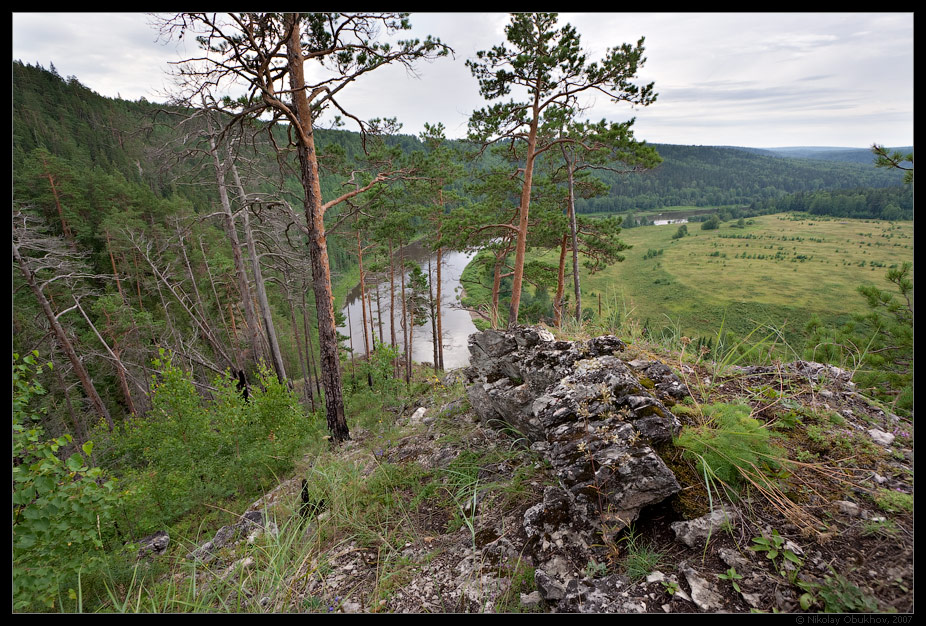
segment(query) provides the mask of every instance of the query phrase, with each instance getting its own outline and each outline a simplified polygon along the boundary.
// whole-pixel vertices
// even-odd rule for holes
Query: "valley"
[[[672,224],[624,229],[620,236],[631,248],[624,252],[625,260],[593,275],[582,269],[583,305],[587,316],[613,322],[614,327],[630,322],[654,337],[715,337],[720,332],[733,332],[739,340],[754,332],[763,337],[769,328],[781,332],[777,343],[784,354],[800,353],[806,338],[805,326],[814,314],[828,325],[837,325],[864,308],[864,298],[856,291],[859,285],[874,285],[883,289],[887,270],[913,258],[913,223],[824,217],[783,213],[748,218],[740,228],[735,221],[725,222],[717,230],[702,230],[699,222],[686,223],[688,235],[675,239],[679,226]],[[479,309],[487,295],[485,279],[480,280],[474,266],[469,267],[463,280],[480,281],[481,287],[467,282],[467,304]],[[556,264],[555,252],[533,258]]]

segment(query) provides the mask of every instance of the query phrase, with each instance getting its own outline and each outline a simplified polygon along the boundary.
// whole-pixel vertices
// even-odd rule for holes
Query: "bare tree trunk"
[[[568,234],[563,234],[561,241],[561,245],[558,269],[557,289],[553,304],[554,312],[554,325],[559,329],[562,325],[562,307],[565,284],[565,263],[567,248]]]
[[[429,303],[432,332],[433,366],[436,373],[439,368],[439,351],[438,346],[439,340],[437,330],[437,310],[435,305],[432,270],[432,263],[429,255],[428,264],[428,275]]]
[[[437,334],[438,356],[438,367],[442,372],[444,369],[443,337],[442,322],[442,314],[441,310],[442,302],[442,262],[443,252],[441,242],[442,237],[439,228],[438,235],[438,243],[436,263],[437,263],[436,272],[436,296],[437,308],[436,312],[437,316]]]
[[[369,358],[371,351],[367,335],[367,313],[365,295],[365,275],[363,265],[363,251],[361,243],[361,238],[359,228],[356,234],[359,272],[360,276],[359,284],[360,290],[360,299],[362,315],[363,339],[365,353],[367,358]]]
[[[209,141],[213,159],[222,211],[225,215],[225,222],[226,232],[231,246],[235,272],[238,279],[239,294],[247,328],[250,352],[249,360],[258,361],[262,353],[258,332],[258,325],[255,312],[252,305],[249,283],[233,214],[225,180],[225,168],[219,157],[219,152],[211,135]]]
[[[321,366],[324,384],[327,425],[335,442],[339,443],[351,439],[344,411],[337,338],[332,299],[330,275],[321,195],[313,133],[313,116],[306,93],[300,33],[300,16],[289,13],[286,17],[286,25],[289,30],[289,38],[286,44],[289,73],[296,118],[295,135],[300,166],[300,176],[305,194],[304,202],[308,232],[309,247],[318,320]]]
[[[375,320],[373,315],[372,302],[372,294],[370,294],[367,301],[370,336],[370,342],[372,350],[367,355],[368,361],[372,353],[372,352],[376,350],[376,343]]]
[[[413,349],[414,317],[414,311],[410,310],[408,312],[409,316],[406,322],[408,333],[408,349],[406,366],[407,370],[406,377],[406,382],[410,384],[410,379],[412,374],[413,354]],[[403,280],[404,278],[404,272],[403,274]]]
[[[279,381],[284,384],[287,378],[282,353],[277,337],[260,264],[260,260],[251,228],[246,195],[235,164],[229,157],[229,165],[235,186],[238,192],[243,218],[243,230],[250,259],[252,271],[254,277],[257,297],[272,360]]]
[[[80,305],[79,301],[75,297],[75,302],[79,311],[103,346],[113,359],[115,363],[115,367],[120,389],[122,391],[127,407],[132,415],[136,415],[136,411],[126,376],[127,370],[120,357],[120,351],[115,342],[111,349],[107,343],[84,310]]]
[[[410,342],[411,329],[408,323],[406,300],[404,262],[404,256],[400,260],[400,265],[402,312],[402,320],[405,356],[405,368],[406,384],[410,382],[411,363]]]
[[[381,301],[380,285],[377,281],[376,288],[377,317],[377,321],[379,329],[379,335],[380,345],[384,344]]]
[[[153,271],[155,278],[160,280],[181,306],[199,330],[203,337],[212,348],[216,355],[222,359],[228,367],[234,366],[234,362],[225,351],[206,324],[207,323],[190,308],[175,288],[157,267],[154,262],[147,254],[143,254],[143,258],[149,265]]]
[[[321,392],[318,372],[316,366],[313,346],[311,336],[311,330],[309,320],[308,309],[306,299],[306,294],[308,288],[304,275],[301,292],[302,298],[302,307],[303,321],[308,359],[311,372],[315,387],[316,395],[321,396]]]
[[[87,371],[75,351],[63,328],[58,321],[47,299],[35,279],[26,261],[20,254],[15,242],[12,247],[13,251],[13,257],[19,266],[27,283],[34,294],[54,333],[59,345],[67,356],[97,414],[105,420],[111,432],[114,428],[114,423],[106,407],[98,393]]]
[[[351,376],[352,386],[356,384],[355,371],[354,346],[353,342],[352,323],[350,311],[350,307],[346,307],[347,309],[349,339],[351,370]]]
[[[136,252],[133,249],[133,262],[135,269],[136,288],[139,305],[139,310],[144,312],[141,290],[141,274],[138,268]]]
[[[52,174],[48,169],[48,165],[44,157],[42,157],[42,163],[45,169],[44,176],[48,179],[55,201],[56,207],[62,227],[62,231],[72,250],[76,253],[77,247],[73,233],[64,215],[62,205],[54,178]]]
[[[288,287],[289,283],[288,276],[284,275],[284,279],[287,286],[286,297],[289,306],[291,319],[291,325],[297,350],[303,381],[303,392],[306,399],[309,400],[313,413],[315,409],[314,400],[311,389],[311,382],[308,371],[306,360],[303,355],[302,342],[299,333],[295,312],[292,295]]]
[[[395,323],[396,312],[395,305],[395,293],[396,289],[395,280],[395,254],[391,238],[389,241],[390,268],[390,322],[391,344],[396,353],[398,352],[398,347]],[[399,358],[393,359],[393,378],[399,378]]]
[[[581,289],[579,271],[577,228],[576,217],[574,203],[574,163],[567,159],[568,189],[568,205],[572,251],[574,289],[576,301],[576,321],[581,322],[582,303],[581,300]]]
[[[217,310],[220,316],[225,334],[231,344],[232,338],[221,302],[215,286],[214,278],[211,272],[201,235],[199,241],[200,248],[203,255],[203,260],[207,275],[209,279],[210,285],[216,304]],[[237,369],[241,369],[239,354],[235,350],[235,356]]]
[[[77,415],[73,407],[67,385],[61,376],[60,367],[53,367],[52,370],[64,396],[65,406],[73,426],[75,445],[79,446],[87,440],[86,430],[84,425]],[[54,361],[54,352],[52,355],[52,361]]]
[[[187,270],[187,275],[190,281],[194,295],[194,299],[195,309],[198,313],[201,319],[206,320],[207,318],[200,293],[198,287],[195,274],[193,272],[186,250],[184,237],[179,225],[177,222],[176,227],[178,241],[185,267]]]
[[[390,238],[389,245],[390,269],[390,322],[391,344],[394,349],[397,345],[395,323],[395,276],[394,255],[392,241]]]
[[[108,231],[104,229],[104,232],[107,245],[107,251],[109,255],[113,271],[113,275],[116,283],[118,292],[124,303],[126,300],[123,291],[119,275],[111,246],[111,240]]]
[[[493,274],[492,301],[492,322],[493,328],[498,328],[499,314],[499,299],[501,280],[501,272],[502,260],[496,257]]]

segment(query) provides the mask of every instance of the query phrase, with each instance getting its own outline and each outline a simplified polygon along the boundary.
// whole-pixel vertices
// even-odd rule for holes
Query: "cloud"
[[[754,137],[757,145],[775,145],[783,126],[800,127],[804,136],[791,144],[867,145],[874,141],[904,145],[913,141],[913,13],[563,13],[559,22],[575,25],[591,58],[598,58],[607,48],[644,37],[647,61],[638,77],[640,83],[654,81],[659,97],[650,108],[613,107],[604,97],[596,99],[588,117],[618,120],[637,116],[637,137],[669,143],[732,143],[729,135]],[[160,42],[148,16],[137,13],[14,13],[13,18],[13,57],[29,63],[54,64],[62,76],[73,75],[101,95],[160,100],[169,80],[170,62],[195,54],[195,42]],[[344,91],[343,103],[363,118],[397,116],[408,133],[419,133],[425,122],[444,122],[450,136],[463,137],[470,113],[486,104],[465,62],[479,51],[504,42],[507,13],[433,13],[411,14],[412,37],[436,36],[455,50],[455,57],[417,65],[418,78],[410,78],[401,67],[378,70]],[[849,119],[865,127],[851,129]],[[774,128],[771,138],[760,134]]]

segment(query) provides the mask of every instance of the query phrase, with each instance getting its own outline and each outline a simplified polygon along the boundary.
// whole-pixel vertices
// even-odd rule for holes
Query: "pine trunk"
[[[305,194],[304,202],[308,232],[309,250],[313,274],[313,287],[317,309],[321,366],[325,395],[326,415],[328,427],[335,442],[339,443],[351,439],[345,416],[338,353],[338,344],[333,306],[329,265],[316,153],[314,143],[312,114],[305,90],[303,59],[300,37],[300,17],[290,13],[286,18],[289,36],[286,46],[291,85],[295,110],[295,136],[300,167],[300,176]]]
[[[537,133],[539,110],[539,94],[534,97],[533,116],[528,137],[524,179],[520,204],[518,231],[515,255],[515,262],[511,298],[509,311],[508,328],[512,328],[518,324],[518,317],[523,279],[523,271],[525,262],[531,189],[537,138]]]

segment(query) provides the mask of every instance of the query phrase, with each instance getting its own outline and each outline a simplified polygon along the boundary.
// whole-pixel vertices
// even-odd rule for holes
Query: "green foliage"
[[[883,146],[874,143],[871,149],[875,157],[875,166],[879,168],[892,168],[904,171],[904,184],[913,184],[914,172],[913,166],[914,158],[913,151],[905,154],[897,150],[890,151]],[[909,163],[909,165],[904,164]]]
[[[207,502],[239,494],[253,494],[291,467],[296,454],[310,436],[319,436],[320,425],[306,419],[293,393],[262,363],[259,368],[258,380],[247,403],[239,394],[230,375],[214,379],[212,399],[206,401],[195,389],[191,374],[175,365],[170,354],[162,350],[154,365],[161,372],[153,384],[152,409],[145,418],[127,421],[113,436],[113,457],[124,467],[126,488],[122,507],[126,524],[135,535],[146,534],[177,519],[186,512]]]
[[[625,544],[626,554],[623,561],[624,571],[633,582],[642,580],[661,565],[666,556],[653,548],[651,544],[643,540],[636,529],[631,527],[620,541]]]
[[[881,489],[875,494],[874,498],[876,503],[881,510],[890,513],[912,513],[914,501],[912,495],[889,489]]]
[[[786,547],[786,540],[779,534],[777,530],[773,530],[769,537],[762,536],[753,538],[753,545],[749,548],[756,552],[765,553],[766,558],[772,561],[775,566],[776,571],[779,571],[778,559],[780,555],[782,559],[797,568],[803,566],[803,560],[792,550]],[[784,573],[783,568],[780,572]]]
[[[679,591],[680,587],[678,582],[673,580],[662,580],[661,583],[666,592],[671,596],[673,596]]]
[[[805,351],[805,357],[831,362],[855,371],[853,379],[861,388],[880,400],[890,402],[898,414],[909,415],[913,409],[913,348],[912,263],[904,262],[901,266],[889,269],[886,279],[895,286],[895,291],[881,290],[872,285],[860,285],[857,290],[866,300],[869,312],[856,314],[839,328],[828,327],[815,316],[808,322],[807,330],[810,334]]]
[[[678,229],[676,233],[672,237],[672,239],[680,239],[688,235],[688,229],[686,224],[682,224]]]
[[[16,611],[54,608],[59,594],[59,584],[102,563],[104,540],[110,533],[110,520],[114,506],[113,481],[89,461],[94,445],[89,441],[81,447],[81,451],[68,455],[64,451],[71,445],[71,436],[47,438],[42,428],[35,423],[41,417],[29,409],[30,401],[46,392],[35,378],[43,368],[36,365],[37,351],[21,359],[14,352],[12,377],[13,383],[13,498],[13,606]]]
[[[720,218],[715,214],[706,220],[701,224],[701,230],[715,230],[719,228],[720,224]]]
[[[508,578],[512,581],[503,595],[499,597],[496,606],[496,613],[511,613],[544,612],[541,606],[529,609],[523,606],[521,602],[521,596],[536,591],[535,568],[525,561],[518,558],[514,565],[506,567]]]
[[[802,608],[806,611],[816,605],[822,605],[824,613],[876,613],[881,612],[877,599],[865,593],[856,585],[843,575],[836,572],[831,568],[831,575],[827,573],[822,582],[799,581],[797,585],[807,592],[800,599]]]
[[[712,484],[716,481],[737,489],[745,481],[752,481],[763,475],[775,474],[782,469],[781,461],[785,458],[785,452],[771,444],[769,432],[762,423],[750,416],[751,408],[744,404],[718,404],[704,405],[700,408],[707,420],[699,426],[685,426],[675,441],[676,445],[684,449],[687,456],[697,462],[698,471]]]
[[[731,567],[723,574],[717,574],[718,578],[724,580],[729,580],[734,590],[738,592],[742,592],[737,581],[744,578],[736,572],[735,567]]]

